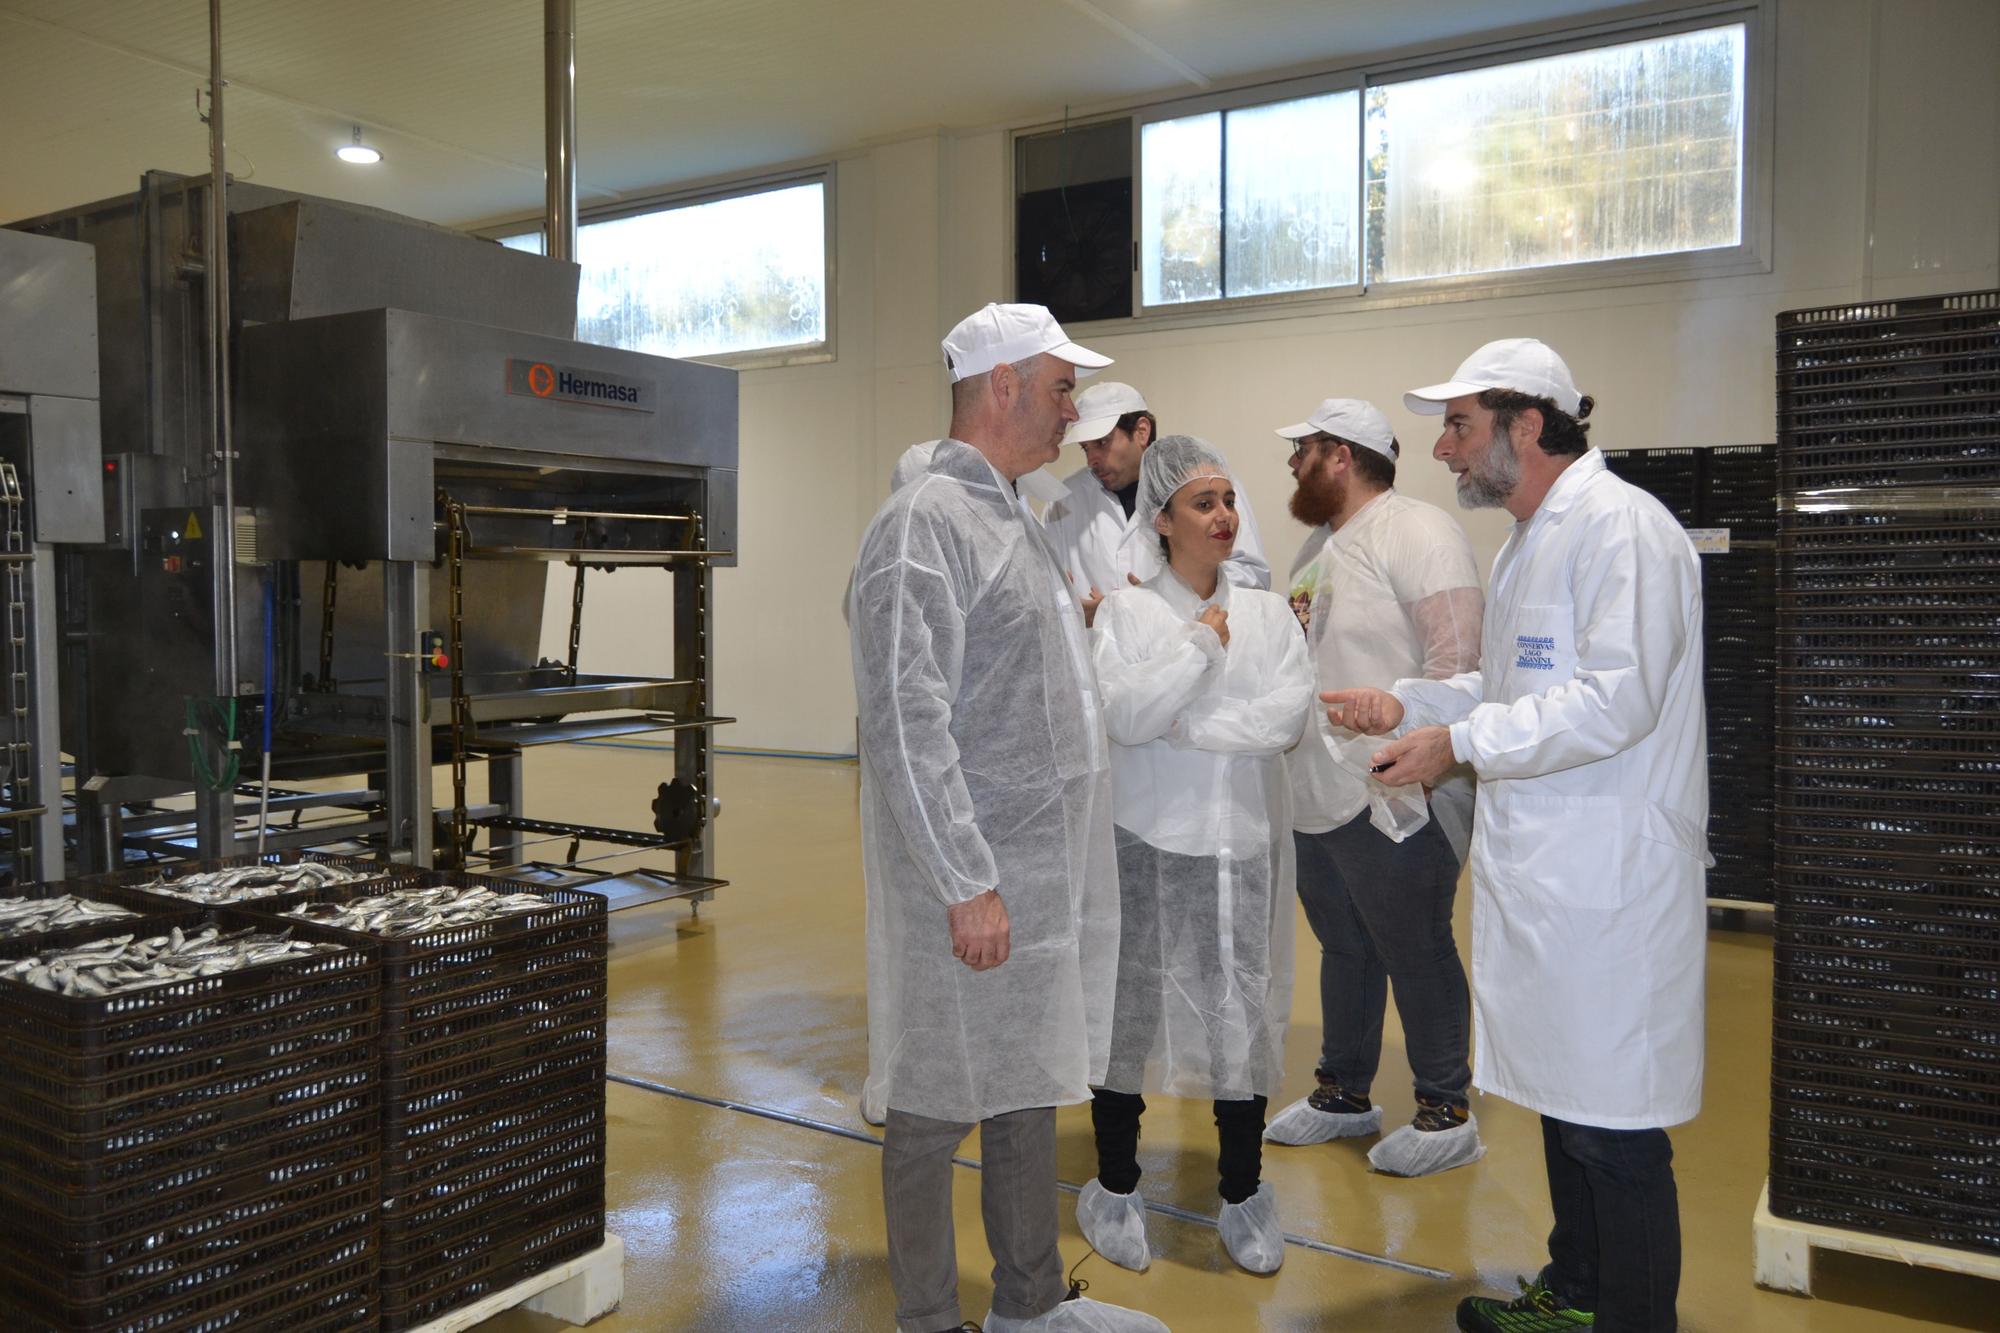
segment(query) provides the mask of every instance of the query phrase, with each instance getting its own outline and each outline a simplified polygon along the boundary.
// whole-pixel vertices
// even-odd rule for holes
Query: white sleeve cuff
[[[1448,729],[1454,760],[1459,763],[1471,763],[1470,719],[1452,723]]]

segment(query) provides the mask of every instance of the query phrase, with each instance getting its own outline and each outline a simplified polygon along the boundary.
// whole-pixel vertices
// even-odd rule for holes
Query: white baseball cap
[[[1042,305],[990,303],[955,326],[942,342],[946,365],[954,383],[988,371],[998,364],[1018,362],[1046,352],[1074,366],[1078,379],[1112,363],[1112,359],[1071,343],[1049,311]]]
[[[1552,348],[1534,338],[1515,338],[1487,342],[1462,363],[1450,381],[1412,390],[1403,395],[1407,409],[1422,415],[1443,414],[1447,400],[1492,389],[1505,389],[1552,400],[1558,409],[1573,416],[1579,410],[1581,397],[1568,367]]]
[[[1330,398],[1321,402],[1316,410],[1304,421],[1277,429],[1276,434],[1282,438],[1295,441],[1306,436],[1322,432],[1353,444],[1364,446],[1386,457],[1394,458],[1394,435],[1388,419],[1373,405],[1365,400]]]
[[[1080,418],[1070,425],[1063,438],[1063,444],[1095,441],[1109,435],[1122,417],[1130,413],[1150,410],[1138,391],[1130,385],[1117,382],[1102,382],[1075,394],[1074,402]]]

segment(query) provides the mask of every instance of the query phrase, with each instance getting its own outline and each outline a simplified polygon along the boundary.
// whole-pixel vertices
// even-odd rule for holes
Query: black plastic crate
[[[320,1197],[280,1213],[269,1213],[228,1223],[212,1222],[184,1243],[162,1251],[142,1253],[120,1264],[54,1264],[50,1255],[0,1249],[0,1277],[27,1288],[47,1304],[76,1307],[127,1307],[148,1302],[166,1289],[186,1290],[215,1278],[267,1266],[298,1250],[318,1250],[360,1238],[374,1240],[379,1199],[369,1182],[341,1193]]]
[[[225,1066],[248,1072],[290,1058],[286,1043],[333,1025],[373,1025],[380,965],[374,951],[313,927],[295,930],[295,937],[334,946],[333,950],[96,997],[65,996],[10,979],[0,979],[0,1060],[12,1091],[65,1107],[95,1111],[169,1094],[225,1077]],[[231,909],[148,917],[153,934],[209,928],[271,930],[269,919]],[[0,962],[45,952],[19,940],[0,944]],[[94,937],[138,934],[110,923]]]
[[[318,1251],[289,1251],[265,1265],[247,1269],[223,1264],[212,1275],[185,1278],[142,1299],[56,1305],[37,1300],[14,1283],[0,1283],[0,1301],[8,1328],[43,1333],[75,1333],[79,1330],[166,1330],[219,1328],[330,1327],[351,1319],[353,1327],[366,1328],[379,1316],[378,1262],[374,1236],[363,1234]]]
[[[497,1207],[512,1206],[546,1192],[568,1189],[573,1180],[602,1193],[606,1129],[601,1117],[558,1138],[536,1141],[515,1157],[501,1156],[480,1160],[449,1177],[428,1181],[405,1198],[385,1198],[382,1215],[385,1259],[428,1249],[428,1238],[452,1221]]]
[[[385,1154],[384,1197],[401,1201],[420,1199],[434,1182],[451,1180],[470,1168],[498,1160],[526,1164],[537,1160],[546,1149],[570,1137],[605,1125],[605,1102],[602,1081],[596,1081],[511,1109],[496,1109],[477,1123],[458,1121]]]
[[[160,886],[191,876],[260,865],[283,867],[309,862],[369,873],[370,879],[346,887],[373,886],[372,891],[380,892],[394,884],[407,882],[420,873],[406,866],[359,857],[311,851],[287,850],[262,854],[246,853],[222,858],[152,863],[85,877],[71,882],[89,892],[118,896],[114,900],[154,913],[204,909],[210,906],[172,893]],[[309,891],[278,891],[218,907],[270,910],[311,898]]]
[[[512,1285],[567,1260],[595,1251],[604,1243],[604,1219],[601,1211],[570,1218],[539,1235],[522,1239],[520,1256],[509,1261],[493,1264],[447,1288],[425,1283],[428,1294],[413,1297],[408,1287],[384,1290],[381,1323],[382,1333],[398,1333],[430,1321],[454,1309]]]
[[[0,887],[0,899],[44,900],[57,897],[70,896],[86,899],[98,905],[126,912],[129,916],[105,919],[35,932],[18,929],[0,929],[0,946],[19,941],[33,945],[37,949],[61,948],[72,942],[83,942],[104,937],[106,927],[133,927],[141,921],[141,908],[127,901],[115,901],[110,897],[93,895],[71,882],[38,882]],[[111,933],[124,933],[122,928]]]
[[[380,952],[383,964],[383,1002],[385,1009],[403,1009],[512,982],[527,968],[568,965],[581,960],[572,946],[607,947],[607,908],[603,895],[457,872],[425,872],[405,885],[481,887],[504,893],[531,893],[547,900],[547,907],[466,925],[447,927],[417,935],[383,936],[336,930],[341,937],[372,943]],[[395,890],[394,885],[362,889],[334,888],[311,896],[311,901],[343,903]],[[551,955],[551,961],[538,961],[536,955]],[[301,919],[284,914],[287,923]]]

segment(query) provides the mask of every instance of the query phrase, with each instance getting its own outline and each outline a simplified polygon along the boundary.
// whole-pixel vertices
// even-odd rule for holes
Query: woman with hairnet
[[[1147,449],[1141,469],[1134,532],[1158,535],[1167,566],[1149,582],[1110,593],[1096,617],[1093,650],[1112,756],[1114,822],[1121,898],[1120,950],[1107,1074],[1091,1105],[1100,1169],[1078,1198],[1078,1225],[1100,1254],[1123,1267],[1143,1271],[1150,1263],[1136,1153],[1146,1091],[1212,1099],[1219,1137],[1220,1231],[1231,1258],[1251,1272],[1274,1272],[1282,1261],[1282,1235],[1272,1188],[1261,1182],[1261,1140],[1268,1097],[1278,1085],[1291,990],[1294,877],[1283,753],[1299,739],[1310,715],[1315,681],[1299,623],[1282,597],[1219,577],[1239,530],[1235,489],[1222,455],[1198,438],[1168,435]]]

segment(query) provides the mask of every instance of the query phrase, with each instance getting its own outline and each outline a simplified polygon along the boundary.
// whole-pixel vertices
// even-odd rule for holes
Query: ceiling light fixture
[[[379,163],[383,157],[380,151],[362,142],[360,125],[356,124],[353,128],[353,137],[351,143],[341,145],[336,151],[336,156],[341,160],[350,164],[365,165]]]

